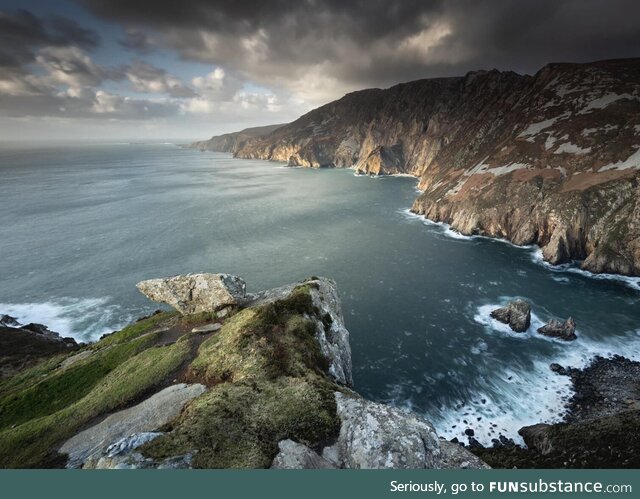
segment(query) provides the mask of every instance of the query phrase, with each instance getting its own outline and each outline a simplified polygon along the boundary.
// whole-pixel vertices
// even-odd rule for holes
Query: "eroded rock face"
[[[246,283],[239,277],[227,274],[215,274],[201,273],[195,274],[180,275],[168,278],[146,280],[137,284],[137,288],[146,296],[154,301],[168,304],[183,314],[190,314],[215,311],[230,306],[234,306],[243,302],[246,292]]]
[[[518,332],[524,332],[529,328],[531,321],[531,307],[526,301],[519,299],[508,303],[507,307],[497,309],[491,312],[491,317],[503,323],[508,324],[513,331]]]
[[[67,468],[92,467],[102,457],[108,453],[108,448],[114,444],[118,447],[123,447],[117,444],[121,439],[125,439],[136,433],[153,431],[165,424],[179,414],[185,404],[190,400],[202,394],[206,389],[203,385],[197,384],[190,385],[182,384],[176,384],[162,390],[137,405],[112,414],[99,423],[79,433],[67,441],[60,447],[59,452],[68,455]],[[129,450],[133,444],[129,443]]]
[[[561,339],[567,341],[572,341],[578,338],[575,333],[576,329],[576,325],[573,318],[570,317],[564,322],[554,319],[550,320],[547,324],[537,329],[538,333],[551,337]]]
[[[459,444],[440,439],[440,456],[438,466],[439,469],[490,469],[490,466]]]

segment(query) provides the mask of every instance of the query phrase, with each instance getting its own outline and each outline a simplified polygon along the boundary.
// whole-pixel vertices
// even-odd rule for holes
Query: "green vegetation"
[[[154,341],[152,336],[137,339],[128,343],[118,345],[98,351],[88,358],[66,369],[59,369],[42,379],[39,383],[28,387],[18,392],[14,392],[0,399],[0,430],[12,425],[21,424],[28,420],[51,414],[82,398],[88,393],[111,371],[131,357],[147,348]]]
[[[32,467],[46,464],[50,459],[55,446],[73,435],[85,424],[101,414],[117,409],[147,393],[167,376],[181,365],[189,357],[190,347],[188,342],[177,342],[170,346],[150,348],[128,359],[101,379],[85,396],[57,411],[42,417],[35,418],[14,428],[6,429],[0,433],[0,467]]]
[[[162,458],[179,455],[198,449],[194,457],[193,466],[203,468],[267,468],[277,452],[277,442],[286,438],[291,438],[311,446],[330,440],[339,430],[339,424],[335,414],[335,402],[331,391],[323,380],[312,376],[305,378],[281,377],[271,382],[237,383],[224,383],[192,402],[180,418],[172,432],[147,444],[143,451],[148,456]]]
[[[315,313],[307,284],[299,287],[286,299],[260,307],[242,311],[226,322],[221,331],[204,342],[189,369],[192,380],[203,382],[212,387],[209,392],[192,402],[188,408],[172,425],[171,432],[147,444],[142,450],[146,455],[156,458],[175,456],[197,449],[193,462],[194,466],[203,468],[268,467],[277,452],[277,442],[288,437],[316,448],[334,438],[340,429],[333,394],[337,387],[325,376],[327,364],[314,337],[315,324],[302,315]]]
[[[191,314],[180,317],[180,322],[183,324],[190,325],[206,323],[211,322],[217,320],[217,312],[199,312],[201,313]]]
[[[192,325],[210,322],[216,318],[213,312],[181,317],[176,312],[162,312],[137,322],[83,349],[47,360],[4,381],[0,386],[0,467],[50,467],[64,464],[65,459],[56,452],[63,442],[106,414],[132,405],[174,379],[178,370],[187,381],[206,384],[211,389],[190,403],[178,418],[164,428],[168,433],[143,447],[145,454],[158,459],[195,451],[193,464],[197,467],[268,467],[277,452],[277,442],[287,437],[317,448],[336,438],[339,428],[333,392],[339,388],[326,376],[328,365],[315,338],[316,323],[310,316],[331,326],[331,317],[315,308],[310,292],[317,283],[305,282],[294,289],[284,300],[240,311],[226,318],[221,331],[206,336],[190,332]],[[63,362],[78,354],[73,363]]]
[[[5,379],[0,382],[0,407],[2,407],[2,399],[8,394],[18,390],[23,390],[29,386],[41,381],[45,377],[59,367],[61,363],[70,354],[65,354],[52,357],[41,362],[32,367],[22,371],[9,378]],[[79,351],[75,350],[70,355],[76,355]]]
[[[138,321],[128,326],[117,332],[104,336],[100,341],[92,346],[97,349],[126,342],[131,340],[151,331],[158,325],[167,321],[167,320],[179,316],[178,312],[172,311],[170,312],[162,312],[154,314],[144,319]]]

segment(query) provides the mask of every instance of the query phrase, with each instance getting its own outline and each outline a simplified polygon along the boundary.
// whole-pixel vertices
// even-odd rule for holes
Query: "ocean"
[[[417,194],[414,178],[354,176],[351,170],[317,170],[287,167],[280,163],[234,159],[229,154],[203,153],[170,144],[5,145],[0,150],[0,312],[16,316],[23,322],[39,322],[82,341],[90,341],[160,307],[136,291],[135,284],[144,279],[193,272],[224,272],[243,276],[250,292],[291,282],[313,275],[335,278],[341,292],[346,324],[351,334],[355,387],[364,396],[414,410],[432,421],[440,435],[465,441],[464,430],[472,427],[478,440],[486,444],[501,433],[518,441],[517,429],[524,425],[560,419],[570,390],[568,379],[550,372],[550,362],[579,367],[595,355],[619,354],[640,359],[640,287],[637,279],[592,276],[571,266],[552,267],[543,263],[536,248],[522,248],[497,240],[461,236],[444,225],[430,223],[407,212]],[[488,312],[516,296],[532,303],[533,327],[520,335],[491,319]],[[571,315],[577,322],[578,340],[568,344],[537,335],[535,328],[551,318],[565,319]]]

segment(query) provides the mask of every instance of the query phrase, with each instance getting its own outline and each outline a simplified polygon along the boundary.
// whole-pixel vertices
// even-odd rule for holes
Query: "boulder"
[[[548,454],[553,451],[553,446],[552,441],[549,437],[552,426],[544,423],[541,423],[521,428],[518,432],[522,437],[525,443],[529,449],[534,449],[544,455]]]
[[[493,318],[503,323],[508,324],[513,331],[518,332],[525,332],[530,327],[531,321],[531,307],[526,301],[519,299],[509,302],[507,306],[492,311],[490,315]]]
[[[440,445],[440,454],[438,466],[439,469],[488,469],[491,467],[488,465],[478,457],[471,453],[458,443],[450,442],[441,439],[439,443]]]
[[[218,274],[200,273],[174,276],[173,277],[147,280],[136,284],[139,291],[152,300],[170,305],[183,314],[190,314],[215,311],[231,306],[239,305],[244,301],[246,293],[246,285],[244,280],[239,277],[227,274]]]
[[[557,338],[566,341],[572,341],[578,338],[575,333],[576,329],[576,325],[573,318],[569,317],[566,321],[562,322],[555,319],[550,320],[547,324],[537,329],[540,334],[550,337]]]
[[[88,461],[96,461],[103,455],[112,444],[135,433],[153,431],[167,423],[179,414],[185,404],[189,401],[205,392],[206,388],[199,384],[178,384],[167,387],[137,405],[112,414],[99,423],[79,433],[68,440],[60,447],[59,452],[68,455],[67,468],[81,468]]]
[[[337,468],[333,464],[320,456],[313,450],[302,444],[287,439],[279,442],[278,447],[279,451],[272,463],[271,468],[274,469],[324,469]]]
[[[570,373],[569,372],[566,368],[561,365],[557,363],[554,363],[550,364],[550,370],[560,375],[567,375]]]
[[[184,455],[166,458],[161,460],[156,460],[143,456],[137,449],[146,443],[164,434],[160,432],[140,432],[121,439],[109,446],[102,456],[97,459],[91,459],[86,463],[84,467],[90,469],[180,469],[191,468],[191,463],[192,455],[188,453]]]
[[[6,314],[2,314],[1,316],[0,314],[0,326],[17,328],[21,325],[20,324],[17,320],[17,319],[13,317]]]
[[[342,468],[371,469],[389,468],[396,469],[404,468],[415,469],[435,468],[440,454],[439,441],[434,429],[428,422],[413,413],[406,412],[388,405],[371,402],[358,396],[351,396],[336,391],[337,413],[342,423],[338,440],[333,446],[324,449],[322,456]]]
[[[218,323],[212,323],[210,324],[206,324],[201,326],[195,327],[192,330],[193,333],[205,334],[218,331],[222,328],[222,324]]]

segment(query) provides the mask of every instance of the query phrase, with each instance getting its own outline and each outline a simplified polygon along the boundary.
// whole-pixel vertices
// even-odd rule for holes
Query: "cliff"
[[[421,191],[411,210],[432,220],[446,222],[462,233],[504,238],[520,245],[536,244],[542,247],[544,258],[554,265],[579,259],[584,270],[640,276],[640,190],[638,186],[640,163],[640,58],[579,64],[549,64],[532,76],[494,70],[472,72],[463,77],[420,80],[384,89],[370,89],[349,94],[268,133],[237,142],[234,147],[216,149],[231,151],[238,157],[281,161],[307,167],[348,167],[365,174],[409,174],[418,177]]]
[[[145,281],[138,286],[145,295],[170,304],[178,311],[157,313],[72,352],[58,354],[0,381],[0,468],[55,467],[92,468],[487,468],[486,464],[460,446],[439,439],[432,425],[420,416],[362,398],[351,387],[351,352],[335,282],[318,277],[249,295],[241,278],[222,274],[191,275]]]
[[[208,140],[191,143],[189,147],[203,151],[228,152],[235,153],[246,144],[249,140],[266,135],[274,131],[283,126],[284,125],[270,125],[258,127],[247,128],[242,131],[224,134],[219,136],[215,136]]]

